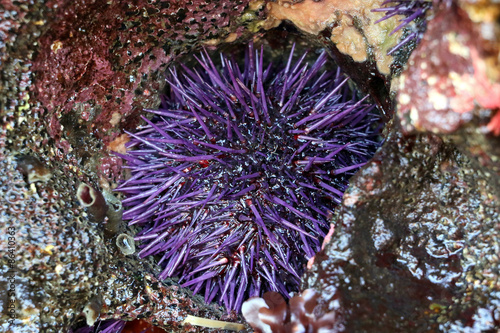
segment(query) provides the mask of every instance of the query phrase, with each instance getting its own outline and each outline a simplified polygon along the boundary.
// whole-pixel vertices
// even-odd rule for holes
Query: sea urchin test
[[[139,244],[139,257],[154,255],[162,269],[159,278],[178,277],[181,284],[203,294],[206,302],[217,301],[228,308],[239,311],[244,300],[271,290],[285,295],[297,289],[306,263],[320,248],[335,208],[340,202],[351,175],[368,161],[380,144],[378,138],[380,120],[374,106],[349,89],[348,81],[339,70],[325,71],[327,57],[323,52],[312,65],[305,62],[306,54],[293,61],[293,50],[283,65],[265,64],[263,49],[255,50],[251,44],[246,51],[243,64],[221,54],[217,66],[205,51],[197,58],[199,67],[171,69],[167,79],[169,91],[159,110],[145,110],[153,115],[151,119],[143,118],[146,124],[130,135],[127,154],[123,156],[132,176],[117,189],[126,194],[124,218],[142,230],[134,237]]]

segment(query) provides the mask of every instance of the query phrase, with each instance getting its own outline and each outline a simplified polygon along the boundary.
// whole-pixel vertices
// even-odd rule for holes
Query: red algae
[[[167,332],[167,331],[159,327],[151,325],[151,324],[143,320],[139,319],[137,320],[131,321],[126,323],[122,331],[122,333],[129,333],[144,332],[144,331],[148,333],[163,333]]]
[[[433,20],[429,23],[428,30],[417,50],[410,58],[411,66],[402,74],[398,99],[398,109],[399,115],[402,119],[403,129],[408,132],[415,130],[439,133],[451,133],[457,130],[464,124],[470,121],[479,109],[496,109],[500,107],[500,83],[490,79],[488,72],[493,69],[488,65],[489,59],[496,53],[486,49],[485,41],[477,37],[481,35],[478,28],[463,9],[455,6],[448,10],[440,11]],[[496,128],[496,121],[491,121],[488,127],[494,133],[500,130]]]
[[[61,115],[74,112],[75,119],[97,137],[109,142],[115,138],[123,127],[132,127],[139,121],[133,111],[146,107],[152,107],[158,104],[159,91],[163,88],[161,73],[174,56],[205,40],[223,37],[237,30],[232,21],[241,14],[249,1],[238,1],[216,2],[200,0],[187,3],[181,1],[135,2],[96,2],[83,6],[75,1],[54,5],[55,19],[39,40],[39,53],[33,64],[36,79],[32,88],[34,95],[41,104],[39,110],[47,122],[47,128],[52,138],[61,138]],[[119,121],[112,117],[118,109],[120,114]]]

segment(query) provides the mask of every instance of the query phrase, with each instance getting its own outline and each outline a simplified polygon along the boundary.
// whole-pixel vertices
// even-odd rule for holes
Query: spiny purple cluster
[[[92,326],[87,326],[74,330],[70,330],[70,333],[74,332],[75,333],[121,333],[126,324],[126,321],[112,319],[104,321],[98,321]]]
[[[411,22],[415,21],[417,27],[387,53],[390,55],[401,48],[406,44],[415,38],[417,43],[421,40],[426,26],[425,14],[433,6],[433,1],[425,0],[385,0],[382,4],[382,8],[373,9],[374,12],[386,12],[386,15],[382,18],[375,22],[376,23],[386,20],[396,15],[400,15],[405,17],[397,27],[392,31],[390,35],[409,25]],[[383,7],[390,4],[391,6]]]
[[[182,72],[172,69],[167,80],[172,92],[164,98],[161,110],[146,110],[154,115],[136,134],[130,133],[129,152],[124,157],[133,175],[117,189],[126,194],[124,218],[132,225],[143,226],[134,239],[141,243],[140,257],[156,255],[162,268],[160,279],[178,276],[182,285],[204,294],[206,303],[216,300],[230,309],[240,310],[243,300],[270,290],[285,294],[297,290],[306,261],[317,252],[328,229],[334,208],[340,202],[350,176],[368,161],[379,146],[378,137],[380,120],[374,106],[366,103],[367,97],[359,99],[349,88],[348,81],[338,70],[323,71],[327,58],[323,52],[311,66],[305,60],[306,54],[293,62],[293,50],[283,66],[264,65],[263,48],[260,53],[251,46],[246,51],[243,67],[235,60],[222,55],[217,66],[205,51],[198,59],[199,67],[190,69],[182,65]]]

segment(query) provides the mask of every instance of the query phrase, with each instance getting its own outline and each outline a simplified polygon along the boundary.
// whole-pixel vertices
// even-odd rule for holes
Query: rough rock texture
[[[88,171],[111,180],[119,176],[122,161],[110,154],[114,141],[124,128],[133,128],[137,125],[141,108],[158,106],[160,93],[165,85],[163,74],[170,62],[179,55],[204,45],[208,47],[236,40],[249,33],[246,28],[259,18],[260,7],[245,10],[248,6],[248,0],[216,1],[195,0],[191,1],[50,1],[45,5],[39,4],[16,6],[7,2],[13,13],[19,13],[7,21],[6,33],[8,51],[19,58],[2,65],[5,75],[18,77],[8,77],[9,89],[29,86],[31,107],[24,107],[28,112],[40,118],[55,146],[64,152],[82,159],[80,165]],[[14,92],[5,103],[11,106],[26,102],[28,95]],[[23,37],[15,40],[11,37],[18,34]]]
[[[85,126],[86,131],[107,142],[111,141],[122,128],[137,124],[137,111],[144,107],[155,107],[159,102],[159,93],[165,84],[162,73],[172,58],[204,42],[218,43],[236,31],[239,26],[234,24],[234,20],[239,17],[248,4],[248,0],[213,1],[197,0],[193,1],[121,1],[107,2],[97,1],[67,2],[59,3],[59,9],[54,9],[55,19],[50,22],[46,33],[39,40],[39,53],[33,64],[36,79],[33,88],[34,94],[46,114],[48,131],[51,137],[61,137],[61,131],[71,131],[71,128],[61,128],[62,117],[69,117]]]
[[[92,132],[91,121],[100,119],[96,109],[105,118],[121,108],[121,102],[132,103],[137,94],[141,102],[135,106],[152,105],[158,98],[157,93],[146,103],[144,90],[140,95],[132,82],[141,82],[144,72],[156,75],[159,82],[147,79],[159,89],[160,73],[172,57],[206,41],[216,44],[232,30],[236,33],[229,38],[236,39],[244,28],[243,22],[231,30],[228,26],[242,14],[246,2],[218,4],[172,2],[154,3],[158,11],[149,12],[143,6],[154,6],[140,1],[141,12],[124,3],[81,1],[21,2],[1,1],[0,6],[0,175],[1,285],[0,300],[2,331],[9,332],[67,331],[70,325],[78,327],[85,324],[85,318],[96,319],[95,309],[101,310],[101,318],[121,318],[127,320],[139,317],[158,325],[178,330],[186,314],[218,319],[229,317],[218,308],[204,305],[201,298],[195,297],[172,282],[160,283],[154,278],[155,270],[147,264],[122,255],[115,246],[115,235],[106,234],[104,224],[91,222],[87,213],[76,200],[76,189],[82,180],[97,188],[111,189],[108,181],[120,173],[121,160],[107,154],[104,141]],[[168,31],[173,34],[179,29],[179,36],[166,38],[161,32],[142,45],[136,45],[141,37],[151,34],[140,25],[160,12],[165,17],[150,21],[164,26],[170,18],[176,28],[169,27]],[[13,269],[15,277],[17,319],[10,323],[8,313],[9,295],[6,288],[10,282],[7,278]],[[29,174],[34,169],[49,170],[51,177],[39,176],[45,181],[29,183]],[[22,166],[15,159],[22,154],[34,157],[42,167]],[[106,104],[102,86],[126,97],[122,100],[113,99],[113,105]],[[12,270],[9,261],[9,237],[15,237]],[[108,132],[110,139],[121,128],[117,121],[115,131]],[[193,15],[202,22],[207,22],[199,25],[191,20]],[[189,40],[190,29],[195,27],[194,38]],[[255,15],[247,13],[246,20],[256,19]],[[158,47],[159,40],[172,48]],[[152,55],[162,53],[157,63]],[[223,6],[233,13],[225,16]],[[150,56],[143,62],[141,52]],[[195,6],[206,6],[196,13]],[[171,13],[164,9],[175,5]],[[119,148],[124,139],[114,144]],[[124,47],[117,44],[122,39]],[[129,39],[136,43],[131,47]],[[136,52],[128,55],[127,50]]]
[[[283,21],[290,22],[311,39],[319,43],[329,51],[336,61],[351,78],[358,83],[363,91],[370,94],[376,103],[382,108],[389,118],[392,112],[391,89],[391,82],[392,72],[397,71],[401,64],[401,60],[387,54],[390,49],[397,44],[404,30],[390,34],[398,24],[401,17],[397,15],[376,24],[373,24],[383,17],[384,13],[371,11],[382,6],[383,0],[352,1],[334,0],[317,1],[313,0],[295,1],[279,0],[267,4],[268,17],[265,23],[265,27],[276,27]]]
[[[316,1],[312,0],[294,1],[279,0],[266,4],[269,11],[268,25],[277,25],[283,20],[289,20],[302,31],[316,36],[326,29],[330,32],[330,39],[341,53],[350,56],[355,62],[364,62],[370,60],[375,62],[379,72],[386,75],[390,74],[393,57],[386,53],[397,43],[402,34],[402,30],[390,35],[401,17],[397,15],[375,25],[374,22],[382,18],[385,14],[372,11],[382,6],[383,0],[353,1],[332,0]]]
[[[498,175],[480,166],[476,160],[457,150],[456,146],[432,134],[422,134],[405,138],[393,132],[384,147],[357,176],[350,191],[344,196],[344,207],[339,211],[335,233],[322,254],[317,255],[315,265],[307,280],[307,285],[321,291],[327,301],[335,300],[325,304],[324,311],[336,310],[342,318],[346,332],[406,332],[410,330],[416,332],[464,330],[468,327],[475,332],[499,327],[500,321],[500,270],[498,234],[500,230],[500,180]]]
[[[385,144],[370,163],[351,180],[351,188],[344,197],[343,207],[338,211],[333,235],[323,252],[317,255],[312,269],[304,280],[304,287],[321,290],[323,297],[323,312],[337,311],[342,332],[496,332],[500,327],[500,264],[499,257],[500,207],[500,138],[496,136],[499,101],[498,40],[492,32],[499,30],[496,21],[500,8],[486,1],[475,4],[464,2],[438,8],[420,45],[416,48],[400,78],[397,112],[392,129]]]
[[[31,81],[30,60],[34,51],[34,42],[40,34],[41,28],[41,18],[44,13],[43,6],[27,2],[23,4],[15,3],[8,1],[2,1],[0,4],[0,92],[0,115],[4,121],[8,118],[13,120],[15,111],[25,111],[28,103],[29,96],[28,91]],[[17,36],[23,36],[21,39]]]
[[[7,132],[4,126],[1,130],[0,165],[2,172],[0,180],[2,194],[0,201],[2,231],[12,230],[15,244],[13,253],[16,287],[17,317],[13,324],[8,322],[7,304],[9,300],[5,292],[0,299],[0,306],[3,310],[1,322],[4,332],[34,332],[41,328],[47,332],[66,331],[80,315],[87,305],[98,313],[89,316],[95,321],[101,313],[102,318],[116,317],[127,320],[139,317],[166,328],[178,327],[187,314],[205,317],[219,318],[224,316],[221,308],[204,306],[201,298],[192,298],[191,293],[178,287],[173,283],[160,283],[152,276],[136,272],[155,272],[146,262],[138,263],[134,257],[125,257],[114,244],[115,235],[105,235],[106,222],[90,222],[87,213],[76,199],[76,190],[80,181],[72,171],[59,163],[49,162],[43,167],[53,175],[46,181],[29,184],[19,161],[7,147],[14,142],[6,137]],[[9,248],[6,239],[0,243],[2,277],[0,281],[3,290],[7,290],[7,273],[10,267],[7,256]]]

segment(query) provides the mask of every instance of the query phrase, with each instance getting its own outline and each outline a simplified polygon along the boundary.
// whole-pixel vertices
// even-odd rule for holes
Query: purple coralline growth
[[[426,13],[433,5],[433,1],[425,0],[387,0],[382,3],[382,8],[371,10],[375,12],[386,12],[386,15],[382,18],[375,22],[376,23],[386,20],[394,16],[399,15],[405,16],[400,23],[391,33],[391,35],[401,29],[409,26],[411,22],[415,22],[415,26],[410,33],[405,36],[398,44],[389,50],[388,54],[390,55],[401,48],[412,40],[416,40],[417,44],[421,40],[426,27],[426,21],[425,17]]]
[[[182,285],[204,294],[206,303],[216,300],[228,309],[239,311],[244,300],[270,290],[285,294],[297,290],[306,263],[321,247],[322,240],[328,230],[335,207],[340,203],[350,177],[369,160],[379,145],[380,118],[374,107],[350,89],[348,81],[339,70],[323,70],[328,58],[323,52],[311,66],[305,61],[306,53],[294,62],[292,53],[282,65],[265,64],[263,49],[255,51],[252,45],[246,51],[242,67],[235,59],[222,55],[216,64],[205,51],[197,58],[199,67],[171,69],[167,79],[170,89],[159,110],[147,110],[153,117],[135,133],[130,133],[129,152],[123,156],[132,176],[117,189],[126,194],[124,218],[129,224],[143,227],[134,240],[141,243],[139,257],[155,255],[162,270],[159,279],[176,276]]]

